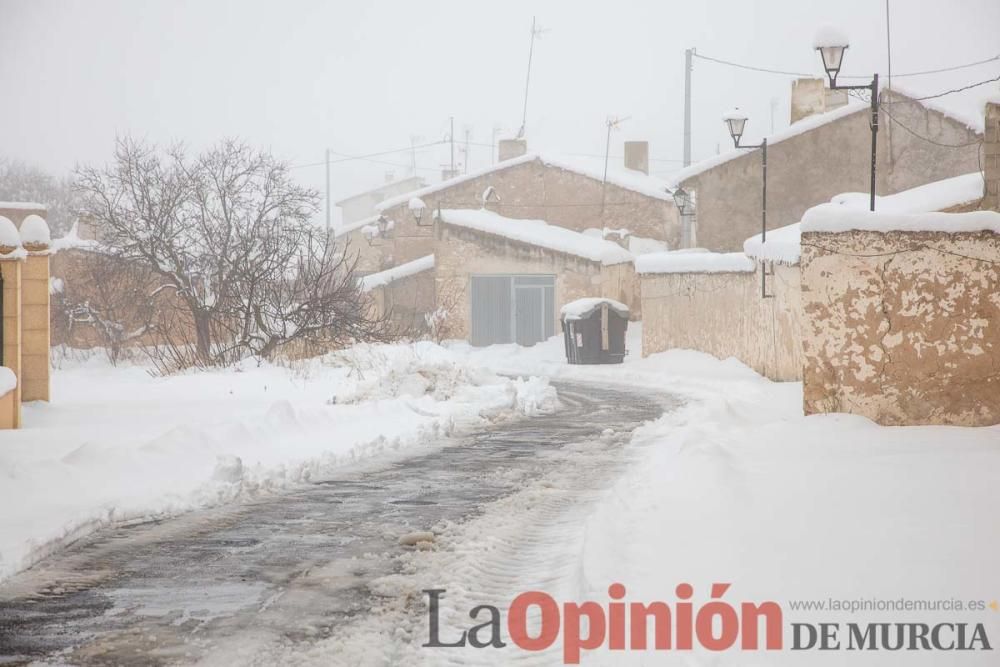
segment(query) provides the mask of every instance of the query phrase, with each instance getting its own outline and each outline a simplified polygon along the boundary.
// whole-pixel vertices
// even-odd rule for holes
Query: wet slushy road
[[[555,383],[561,404],[555,413],[504,423],[450,440],[443,449],[397,461],[383,469],[326,479],[264,499],[186,514],[173,519],[99,531],[0,586],[0,664],[39,661],[75,664],[186,664],[196,661],[218,643],[265,631],[291,644],[316,642],[371,608],[372,598],[367,582],[394,572],[401,534],[428,529],[442,521],[459,522],[476,515],[489,503],[510,494],[565,460],[545,454],[613,432],[621,436],[664,412],[665,401],[639,393],[579,383]]]

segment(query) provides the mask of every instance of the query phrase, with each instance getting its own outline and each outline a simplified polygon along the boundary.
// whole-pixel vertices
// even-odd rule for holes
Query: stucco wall
[[[602,184],[594,179],[533,160],[483,175],[422,197],[427,206],[423,223],[427,224],[436,208],[481,208],[481,194],[492,185],[502,201],[489,203],[490,209],[504,216],[517,219],[542,219],[552,224],[578,231],[594,228],[628,229],[633,235],[665,241],[671,249],[680,246],[680,221],[672,201],[657,199],[608,183],[606,201],[602,212]],[[358,266],[366,271],[379,271],[432,253],[434,233],[431,226],[417,226],[406,201],[382,213],[396,224],[390,238],[377,240],[378,247],[371,250],[359,229],[345,234],[355,248],[361,248],[362,259]]]
[[[2,314],[3,338],[3,365],[13,371],[19,383],[14,391],[9,393],[10,400],[0,403],[5,412],[0,415],[0,428],[19,428],[21,424],[21,412],[22,370],[21,361],[22,319],[21,303],[23,262],[15,259],[0,260],[0,269],[3,279],[3,310]]]
[[[426,332],[428,328],[425,316],[435,310],[435,270],[427,270],[394,281],[388,285],[374,288],[371,293],[380,314],[389,314],[393,323],[402,334],[409,336],[418,336]]]
[[[768,147],[768,224],[771,229],[798,222],[807,209],[844,192],[868,192],[871,148],[868,108],[862,108],[857,112]],[[888,94],[885,107],[899,123],[936,142],[953,145],[971,144],[961,148],[941,147],[918,138],[895,123],[883,112],[880,117],[876,191],[881,195],[890,194],[938,180],[979,170],[978,135],[961,123],[899,96]],[[693,177],[681,184],[697,192],[697,232],[699,245],[717,251],[740,251],[745,239],[759,232],[762,201],[760,151],[747,151],[742,155]],[[748,125],[747,142],[756,142],[759,138]]]
[[[507,239],[441,223],[437,228],[437,244],[435,248],[435,281],[438,307],[449,311],[447,338],[467,339],[471,330],[469,292],[470,276],[480,274],[542,274],[555,276],[555,314],[554,331],[559,332],[558,313],[561,306],[570,301],[587,296],[605,296],[623,301],[632,308],[639,300],[634,288],[630,293],[622,294],[631,285],[637,285],[630,263],[605,267],[596,262],[561,253],[553,252]]]
[[[989,233],[883,233],[854,231],[841,233],[803,233],[802,268],[804,375],[804,408],[806,413],[845,412],[860,414],[886,425],[927,424],[986,425],[1000,423],[1000,236]]]
[[[797,380],[802,378],[800,273],[798,266],[775,265],[773,276],[768,276],[768,293],[775,297],[761,298],[760,265],[754,273],[685,273],[640,275],[643,319],[643,355],[647,355],[673,348],[694,349],[722,358],[735,357],[761,374],[774,380]]]

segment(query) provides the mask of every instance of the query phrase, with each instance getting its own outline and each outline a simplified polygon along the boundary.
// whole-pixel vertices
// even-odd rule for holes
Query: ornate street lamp
[[[845,52],[849,47],[848,41],[844,35],[837,31],[829,28],[819,30],[814,40],[814,47],[820,54],[830,85],[830,90],[869,90],[871,101],[871,157],[870,180],[870,210],[875,212],[876,186],[877,139],[879,119],[879,95],[878,74],[874,73],[872,82],[867,85],[851,85],[843,86],[837,85],[837,77],[841,68]]]
[[[678,187],[672,194],[674,201],[680,215],[685,216],[694,214],[691,195],[681,187]]]
[[[762,179],[761,242],[766,242],[767,216],[767,138],[762,139],[761,143],[756,145],[742,145],[740,141],[743,134],[748,117],[736,107],[723,115],[723,119],[733,140],[736,149],[760,149],[761,153]],[[762,261],[762,274],[761,295],[763,299],[774,295],[767,294],[766,281],[767,272]]]

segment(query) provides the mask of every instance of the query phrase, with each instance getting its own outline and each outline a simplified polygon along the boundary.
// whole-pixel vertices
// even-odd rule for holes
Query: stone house
[[[361,280],[362,291],[372,295],[376,312],[390,315],[392,322],[398,330],[418,335],[428,332],[432,325],[427,318],[435,309],[435,282],[434,277],[435,255],[428,255],[380,272],[364,276]]]
[[[484,209],[443,209],[435,227],[435,300],[442,317],[438,334],[442,337],[466,339],[476,346],[511,342],[529,346],[559,332],[558,314],[562,305],[583,297],[601,296],[621,301],[637,312],[637,287],[630,253],[616,243],[586,235],[539,220],[514,220]]]
[[[50,369],[49,256],[54,250],[45,216],[46,208],[40,204],[0,203],[0,275],[2,282],[0,293],[0,310],[2,317],[0,354],[0,429],[17,428],[21,426],[21,405],[23,401],[50,400]]]
[[[348,225],[375,215],[377,206],[385,199],[426,186],[426,182],[418,176],[412,176],[396,180],[392,174],[388,173],[384,184],[360,193],[355,194],[335,202],[336,206],[342,209],[342,225]]]
[[[837,193],[869,191],[871,144],[870,105],[831,94],[819,80],[804,80],[793,86],[791,126],[768,137],[768,190],[767,215],[770,229],[798,222],[809,207],[828,201]],[[922,101],[895,89],[883,91],[878,140],[876,193],[886,195],[979,169],[979,147],[983,133],[982,117],[967,118],[935,104],[936,100]],[[739,251],[744,239],[760,230],[762,201],[761,152],[743,149],[731,151],[688,167],[674,176],[673,183],[695,193],[697,238],[700,245],[716,251]]]
[[[604,183],[603,164],[530,153],[512,156],[501,151],[502,160],[495,165],[385,200],[378,207],[378,215],[345,226],[336,232],[359,257],[358,270],[363,274],[381,271],[434,253],[435,242],[433,212],[438,209],[480,208],[484,206],[484,193],[489,192],[485,206],[515,223],[520,219],[540,219],[571,230],[617,239],[624,247],[647,240],[672,248],[679,246],[682,236],[681,223],[666,182],[647,175],[648,165],[642,158],[646,153],[644,142],[633,142],[625,161],[639,170],[613,164]],[[365,234],[378,225],[380,219],[389,222],[392,230],[369,241]]]

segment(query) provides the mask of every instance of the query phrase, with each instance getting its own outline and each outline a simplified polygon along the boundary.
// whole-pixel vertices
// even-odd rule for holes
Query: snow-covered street
[[[447,579],[499,601],[528,577],[545,571],[554,583],[574,569],[572,535],[554,525],[580,519],[595,495],[623,465],[623,446],[635,425],[658,416],[670,403],[588,384],[560,384],[560,409],[527,420],[511,421],[436,443],[435,451],[397,460],[384,468],[316,477],[286,493],[166,520],[104,530],[80,541],[0,588],[0,652],[10,657],[122,663],[141,651],[148,660],[275,664],[317,650],[327,664],[355,664],[367,655],[377,664],[394,664],[417,648],[419,641],[395,643],[372,655],[366,641],[400,618],[412,624],[422,604],[406,586],[407,572],[414,566],[413,547],[399,542],[422,542],[415,547],[481,558],[478,571],[452,571]],[[497,515],[496,503],[506,502],[505,522],[474,535],[475,522]],[[330,644],[340,647],[331,659]]]

